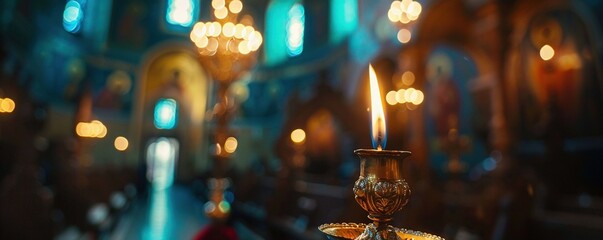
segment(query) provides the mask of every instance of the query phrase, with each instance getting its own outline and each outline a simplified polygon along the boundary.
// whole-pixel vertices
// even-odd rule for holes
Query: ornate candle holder
[[[402,209],[407,203],[410,197],[411,191],[409,186],[404,179],[402,175],[402,160],[411,155],[408,151],[379,150],[365,149],[359,149],[354,151],[359,157],[361,161],[360,168],[360,175],[353,188],[355,199],[360,206],[368,213],[368,217],[374,223],[366,224],[345,223],[335,224],[324,224],[318,228],[331,239],[383,240],[412,239],[443,239],[434,235],[394,227],[388,224],[392,221],[394,213]]]

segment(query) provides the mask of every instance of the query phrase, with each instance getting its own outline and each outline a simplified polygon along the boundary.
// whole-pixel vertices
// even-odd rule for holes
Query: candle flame
[[[372,65],[369,64],[370,91],[371,93],[371,117],[372,115],[371,132],[372,142],[373,148],[380,150],[386,147],[386,128],[384,112],[377,78]]]

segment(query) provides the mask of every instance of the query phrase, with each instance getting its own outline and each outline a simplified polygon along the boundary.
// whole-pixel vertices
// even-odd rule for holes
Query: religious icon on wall
[[[557,12],[538,16],[533,19],[529,27],[529,31],[521,45],[521,75],[518,85],[520,121],[519,133],[522,138],[542,138],[555,132],[567,137],[575,137],[591,135],[597,130],[601,133],[601,110],[601,89],[591,54],[593,50],[589,38],[590,34],[578,18],[566,12]]]
[[[132,83],[131,77],[126,71],[116,70],[110,74],[107,78],[105,87],[101,91],[96,98],[95,102],[98,107],[106,109],[121,110],[124,106],[124,101],[126,97],[130,91]]]
[[[450,60],[444,56],[437,56],[432,59],[434,75],[430,80],[430,84],[432,87],[433,99],[429,102],[430,104],[429,112],[435,120],[435,124],[436,134],[439,136],[446,136],[449,130],[458,128],[458,119],[460,112],[460,94],[457,84],[452,80],[449,72],[451,69],[444,70],[444,68],[449,68]]]
[[[468,84],[472,80],[478,77],[477,67],[465,53],[456,49],[448,47],[438,47],[430,54],[426,67],[426,74],[427,80],[425,101],[426,105],[427,132],[430,143],[430,160],[435,167],[447,173],[460,173],[469,171],[472,165],[486,157],[484,143],[475,140],[476,130],[474,126],[474,116],[478,114]]]

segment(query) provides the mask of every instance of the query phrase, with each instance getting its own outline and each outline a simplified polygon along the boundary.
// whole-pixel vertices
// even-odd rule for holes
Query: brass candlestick
[[[359,156],[361,161],[360,170],[360,175],[353,188],[356,202],[366,211],[369,213],[368,218],[374,222],[368,225],[363,233],[355,239],[361,240],[376,239],[386,239],[390,240],[399,239],[393,227],[388,224],[393,218],[393,214],[403,208],[407,203],[411,193],[410,188],[402,176],[401,161],[411,154],[407,151],[376,150],[368,149],[359,149],[354,151]]]
[[[440,237],[425,233],[394,227],[388,224],[392,221],[394,213],[402,209],[407,203],[410,197],[411,191],[409,186],[404,179],[402,175],[402,161],[412,153],[406,151],[360,149],[353,151],[360,157],[360,175],[353,188],[355,199],[362,208],[369,213],[368,217],[374,223],[366,224],[345,223],[333,224],[324,224],[318,228],[331,239],[384,240],[419,239],[443,239]]]

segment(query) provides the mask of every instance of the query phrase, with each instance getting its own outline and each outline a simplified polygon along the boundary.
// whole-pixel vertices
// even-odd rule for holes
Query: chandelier
[[[263,39],[262,34],[252,26],[253,22],[252,17],[246,16],[239,20],[238,16],[243,8],[243,3],[239,0],[213,0],[212,3],[214,21],[196,23],[190,33],[190,38],[197,48],[199,53],[202,65],[209,71],[210,75],[221,82],[228,83],[241,77],[241,75],[251,68],[255,62],[255,54],[262,43]]]
[[[398,41],[402,43],[408,43],[411,39],[412,35],[411,31],[415,21],[419,18],[420,14],[422,11],[422,6],[419,2],[411,0],[394,0],[391,5],[388,11],[388,19],[395,24],[400,26],[400,29],[397,34]]]

